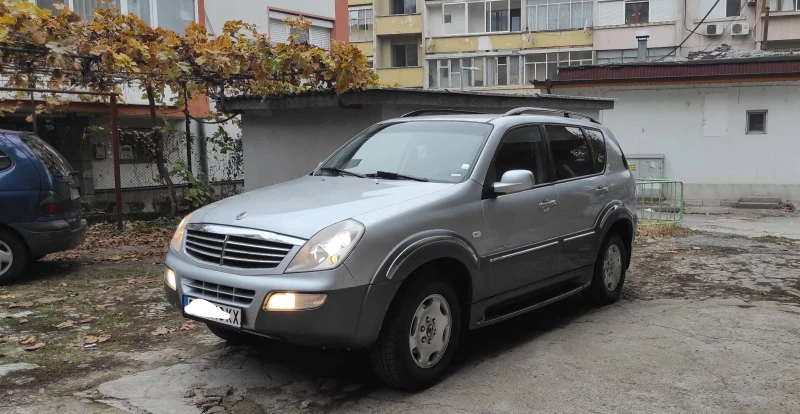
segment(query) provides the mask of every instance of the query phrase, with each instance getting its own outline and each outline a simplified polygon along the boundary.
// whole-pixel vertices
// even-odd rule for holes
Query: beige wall
[[[592,46],[592,33],[581,30],[572,31],[554,32],[501,34],[455,37],[435,38],[433,47],[429,49],[427,53],[449,53],[472,52],[491,50],[507,50],[583,46]]]
[[[676,25],[673,23],[658,25],[652,25],[644,27],[638,26],[623,26],[610,28],[596,29],[594,32],[594,49],[601,50],[636,49],[638,46],[636,35],[641,32],[647,32],[650,36],[648,40],[648,48],[673,47],[676,45],[675,40]]]

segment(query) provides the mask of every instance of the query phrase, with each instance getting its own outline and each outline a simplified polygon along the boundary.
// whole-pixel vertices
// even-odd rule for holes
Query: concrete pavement
[[[800,214],[794,213],[783,213],[773,210],[750,210],[723,208],[707,209],[710,214],[702,214],[703,209],[693,208],[689,210],[700,214],[684,214],[683,225],[695,230],[721,233],[739,236],[750,237],[777,236],[800,241]]]

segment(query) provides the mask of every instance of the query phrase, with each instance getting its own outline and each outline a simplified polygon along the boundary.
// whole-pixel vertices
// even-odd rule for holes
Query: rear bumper
[[[165,285],[165,295],[169,303],[181,310],[184,295],[201,298],[242,309],[242,331],[248,332],[293,343],[318,347],[345,348],[357,349],[369,346],[376,340],[387,308],[397,290],[399,283],[391,283],[379,285],[357,285],[345,265],[329,271],[289,274],[251,275],[245,276],[200,267],[170,250],[164,264],[176,273],[177,292]],[[271,292],[288,292],[303,293],[327,293],[327,299],[321,307],[310,310],[286,311],[266,311],[262,308],[265,299]],[[255,294],[250,304],[233,303],[205,296],[189,286],[191,280],[222,285],[232,288],[253,290]],[[184,313],[184,317],[209,322],[188,315]]]
[[[63,220],[57,220],[53,221],[10,224],[24,239],[28,247],[31,256],[36,257],[52,253],[68,250],[76,247],[80,245],[84,242],[88,226],[86,220],[82,220],[79,226],[74,229],[70,228],[69,224]]]

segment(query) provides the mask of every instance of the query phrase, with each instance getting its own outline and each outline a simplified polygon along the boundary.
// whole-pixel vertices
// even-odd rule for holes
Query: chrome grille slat
[[[219,232],[214,232],[191,228],[187,230],[185,246],[186,253],[198,260],[228,267],[250,269],[268,269],[277,267],[292,249],[294,245],[277,241],[260,239],[234,234],[226,234]],[[224,291],[216,294],[228,295]],[[237,228],[231,228],[231,232],[235,232]]]
[[[193,280],[188,278],[183,281],[184,289],[184,293],[192,297],[201,298],[216,301],[226,302],[234,305],[243,306],[247,306],[251,304],[255,296],[255,291],[251,290],[238,288],[207,282]]]

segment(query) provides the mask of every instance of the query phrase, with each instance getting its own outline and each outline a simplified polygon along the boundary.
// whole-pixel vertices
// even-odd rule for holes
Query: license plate
[[[80,197],[80,193],[78,188],[71,188],[70,192],[71,198],[71,200],[74,200]]]
[[[225,325],[232,326],[237,328],[241,328],[241,309],[220,304],[212,303],[218,308],[223,311],[229,314],[231,316],[227,319],[209,318],[202,318],[208,320],[217,322]],[[185,296],[183,298],[183,304],[184,308],[197,298]]]

